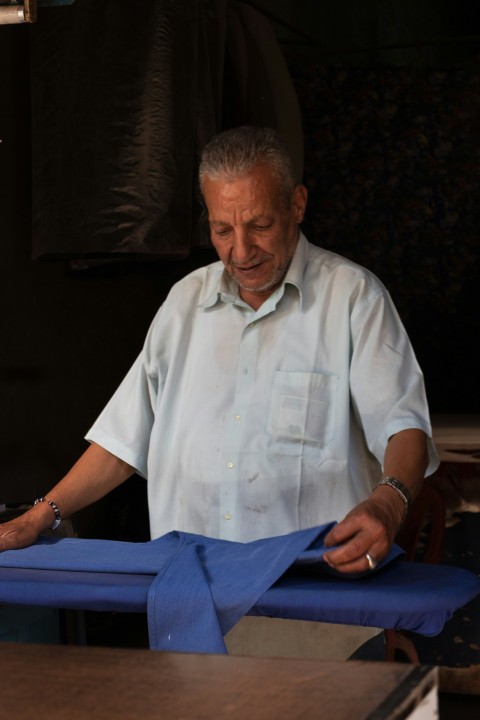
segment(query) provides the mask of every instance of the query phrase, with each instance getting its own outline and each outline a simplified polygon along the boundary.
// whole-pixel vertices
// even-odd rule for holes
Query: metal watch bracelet
[[[402,500],[405,506],[405,511],[407,512],[411,504],[412,500],[410,492],[407,487],[396,478],[392,476],[385,476],[374,488],[374,490],[380,486],[385,485],[391,487],[399,496]]]

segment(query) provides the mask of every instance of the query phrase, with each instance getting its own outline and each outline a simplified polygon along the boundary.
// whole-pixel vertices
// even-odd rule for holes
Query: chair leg
[[[393,662],[398,660],[395,656],[396,651],[401,651],[412,664],[420,664],[419,657],[413,642],[410,638],[400,631],[392,629],[388,629],[384,631],[386,648],[385,651],[385,660],[388,662]]]

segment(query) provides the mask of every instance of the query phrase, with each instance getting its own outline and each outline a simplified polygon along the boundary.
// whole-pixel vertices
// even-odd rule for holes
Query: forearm
[[[92,444],[60,482],[44,495],[47,500],[51,500],[57,505],[62,518],[66,518],[102,497],[114,488],[121,484],[134,472],[133,468],[98,445]],[[46,501],[37,504],[17,519],[0,526],[0,550],[24,547],[34,542],[39,535],[52,526],[55,519],[55,512]]]
[[[422,486],[425,473],[428,463],[428,456],[427,437],[423,431],[416,429],[407,429],[396,434],[391,437],[387,446],[384,458],[383,477],[392,476],[405,486],[413,501],[417,496]],[[381,498],[400,509],[406,510],[401,497],[391,486],[382,485],[375,488],[374,493],[377,499]]]
[[[133,468],[97,444],[92,443],[75,464],[59,483],[46,493],[45,497],[55,502],[61,510],[62,517],[68,517],[99,499],[126,480],[134,472]]]
[[[345,572],[365,571],[368,567],[366,556],[367,552],[378,561],[385,557],[405,517],[406,506],[400,494],[389,485],[380,485],[375,488],[367,499],[351,510],[345,518],[332,529],[325,539],[325,543],[328,547],[341,546],[324,555],[324,559],[333,567]],[[421,430],[409,429],[392,436],[387,447],[384,460],[384,476],[391,475],[405,486],[413,499],[417,496],[421,488],[425,471],[428,465],[427,438]]]

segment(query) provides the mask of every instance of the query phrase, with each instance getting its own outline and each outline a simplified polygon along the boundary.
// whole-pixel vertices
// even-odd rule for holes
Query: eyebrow
[[[251,218],[249,220],[246,224],[257,223],[255,222],[264,221],[273,222],[274,217],[266,215],[259,215]],[[230,226],[230,223],[228,221],[220,220],[213,219],[208,221],[210,225],[217,225]]]

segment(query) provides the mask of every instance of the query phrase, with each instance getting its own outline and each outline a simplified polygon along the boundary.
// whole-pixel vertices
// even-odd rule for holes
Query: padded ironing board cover
[[[374,573],[363,574],[354,578],[335,575],[323,561],[324,539],[334,522],[322,526],[243,544],[175,531],[148,543],[139,543],[63,538],[42,538],[32,547],[0,554],[0,602],[84,609],[114,609],[128,611],[147,611],[150,645],[155,650],[225,653],[224,636],[243,615],[250,614],[386,627],[402,627],[426,634],[437,634],[455,610],[480,592],[480,580],[472,573],[456,568],[400,562],[402,551],[396,545]],[[432,598],[441,597],[432,607]]]

